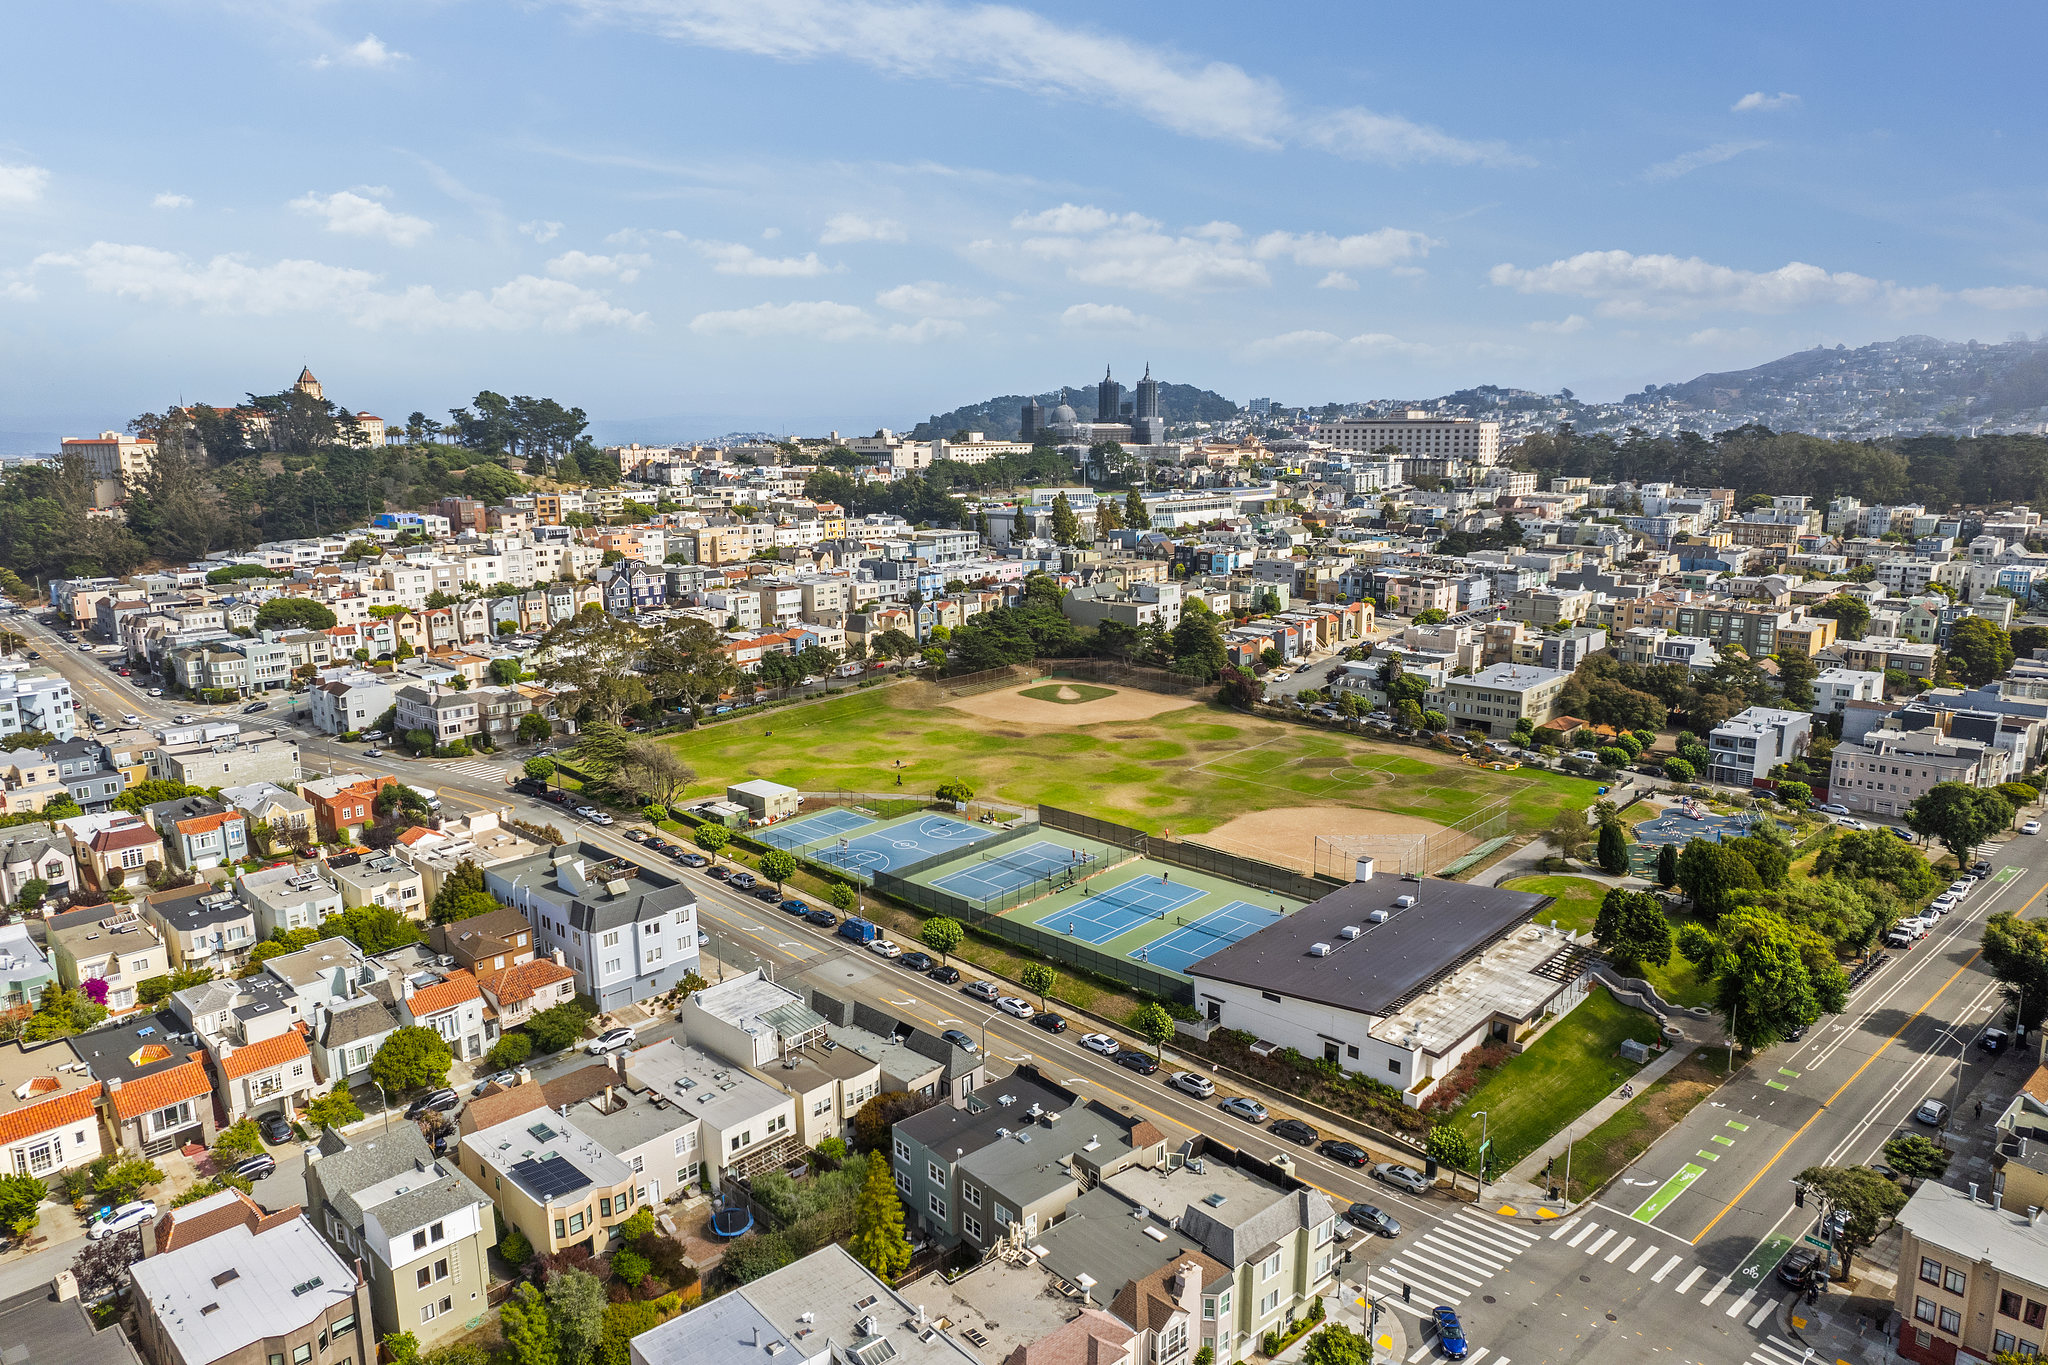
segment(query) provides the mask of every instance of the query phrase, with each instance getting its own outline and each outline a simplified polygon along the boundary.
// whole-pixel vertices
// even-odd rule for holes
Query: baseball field
[[[728,784],[761,777],[808,791],[927,793],[947,779],[964,779],[984,799],[1023,805],[1048,804],[1297,866],[1312,859],[1315,836],[1329,834],[1418,834],[1448,826],[1505,798],[1510,832],[1541,830],[1561,808],[1591,804],[1595,784],[1557,773],[1488,771],[1437,751],[1254,717],[1205,701],[1126,688],[1036,685],[957,697],[929,683],[904,683],[713,725],[666,741],[701,777],[691,796],[721,792]]]

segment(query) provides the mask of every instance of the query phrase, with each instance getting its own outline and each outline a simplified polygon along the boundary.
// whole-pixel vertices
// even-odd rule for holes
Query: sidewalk
[[[1693,1054],[1701,1043],[1688,1041],[1670,1046],[1644,1066],[1628,1083],[1635,1093],[1625,1096],[1618,1087],[1574,1120],[1565,1131],[1581,1138]],[[1557,1172],[1561,1178],[1565,1134],[1560,1135],[1530,1154],[1508,1172],[1489,1183],[1489,1190],[1505,1199],[1534,1203],[1548,1202],[1550,1181],[1546,1177],[1546,1164],[1558,1160]]]
[[[1772,1321],[1778,1333],[1801,1349],[1811,1349],[1815,1360],[1847,1362],[1851,1365],[1906,1365],[1887,1326],[1893,1315],[1895,1276],[1881,1269],[1858,1264],[1857,1293],[1847,1295],[1835,1290],[1821,1295],[1818,1304],[1807,1304],[1803,1294],[1786,1294]]]

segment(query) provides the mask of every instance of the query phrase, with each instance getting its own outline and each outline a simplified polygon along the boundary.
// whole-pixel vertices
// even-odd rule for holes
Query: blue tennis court
[[[1178,972],[1223,948],[1239,941],[1282,918],[1278,911],[1242,901],[1232,902],[1128,954],[1130,958]]]
[[[875,823],[874,818],[848,808],[837,807],[753,831],[751,836],[760,842],[784,849],[794,849],[821,840],[843,837],[854,831]]]
[[[935,888],[966,898],[985,902],[1055,874],[1084,872],[1094,859],[1093,854],[1046,840],[1038,840],[1026,846],[1007,846],[984,856],[984,861],[948,874],[931,882]]]
[[[1177,885],[1146,876],[1132,879],[1039,919],[1037,925],[1096,945],[1118,937],[1148,919],[1157,919],[1210,893],[1200,889]]]
[[[807,856],[818,862],[830,864],[857,874],[896,870],[947,852],[964,849],[999,832],[996,826],[980,826],[942,816],[925,815],[846,839],[843,843],[813,847]]]

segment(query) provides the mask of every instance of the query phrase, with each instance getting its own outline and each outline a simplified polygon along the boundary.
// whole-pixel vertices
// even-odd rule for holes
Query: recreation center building
[[[1257,1036],[1256,1050],[1293,1048],[1309,1059],[1325,1059],[1404,1091],[1412,1107],[1469,1052],[1492,1041],[1512,1042],[1549,1015],[1561,1018],[1586,997],[1591,938],[1531,922],[1552,897],[1424,877],[1374,877],[1372,858],[1360,858],[1355,881],[1184,969],[1194,981],[1195,1002],[1210,1022]]]

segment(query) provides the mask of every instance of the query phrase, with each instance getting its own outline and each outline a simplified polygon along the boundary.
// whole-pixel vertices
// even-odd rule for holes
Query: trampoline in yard
[[[711,1217],[709,1227],[714,1234],[725,1239],[734,1239],[752,1230],[754,1220],[751,1211],[743,1205],[731,1205],[716,1210]]]

